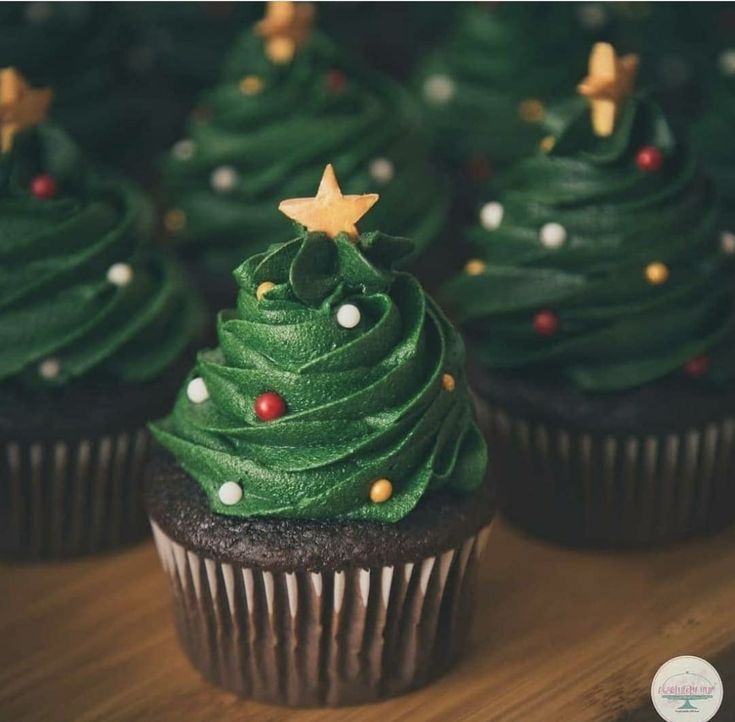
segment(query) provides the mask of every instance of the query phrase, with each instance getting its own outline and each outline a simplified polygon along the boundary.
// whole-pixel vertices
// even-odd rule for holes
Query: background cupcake
[[[343,196],[329,165],[316,198],[289,200],[281,205],[285,213],[308,227],[294,239],[253,257],[237,268],[238,309],[218,316],[219,348],[202,353],[170,416],[152,427],[156,439],[176,457],[162,456],[148,492],[149,511],[162,560],[171,582],[178,633],[191,662],[210,680],[246,697],[294,705],[338,705],[376,700],[419,686],[444,670],[457,655],[466,628],[475,567],[492,514],[492,492],[485,480],[486,448],[475,422],[463,369],[462,341],[413,277],[390,269],[410,248],[411,243],[375,232],[358,235],[354,225],[378,196]],[[219,634],[218,629],[240,629],[238,634]]]
[[[657,106],[643,96],[631,96],[637,61],[634,57],[617,58],[609,45],[594,48],[588,76],[579,89],[591,99],[591,109],[582,106],[547,150],[518,165],[500,199],[485,206],[473,235],[479,254],[446,289],[446,298],[466,330],[479,366],[482,390],[492,405],[490,430],[491,452],[504,481],[505,509],[511,518],[535,532],[566,541],[597,544],[643,544],[669,540],[720,526],[733,518],[733,457],[730,445],[735,410],[735,322],[733,249],[718,225],[717,194],[687,145],[678,139]]]
[[[194,339],[198,321],[198,310],[177,269],[151,248],[152,215],[138,191],[127,184],[95,176],[84,164],[77,146],[61,129],[42,123],[51,91],[31,89],[14,69],[0,70],[1,118],[0,199],[0,371],[0,554],[13,557],[65,556],[104,549],[140,536],[145,528],[141,490],[142,472],[149,448],[145,421],[164,410],[180,380],[184,352]]]
[[[227,61],[221,83],[202,98],[202,107],[189,126],[189,137],[176,144],[164,165],[165,189],[168,206],[163,222],[173,242],[195,269],[216,309],[229,302],[233,291],[231,272],[245,254],[260,251],[283,238],[289,227],[285,219],[274,216],[272,209],[281,197],[306,195],[317,184],[325,163],[331,159],[348,190],[377,184],[384,200],[368,224],[416,239],[419,253],[437,239],[445,224],[447,201],[427,162],[425,146],[416,129],[416,118],[409,97],[389,80],[354,67],[330,41],[311,30],[312,10],[310,4],[269,3],[265,19],[244,34]]]

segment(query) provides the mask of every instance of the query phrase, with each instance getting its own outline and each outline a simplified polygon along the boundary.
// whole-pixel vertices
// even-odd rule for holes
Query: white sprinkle
[[[238,503],[242,499],[243,493],[242,489],[238,483],[230,481],[222,484],[218,491],[218,495],[221,502],[226,505],[233,505]]]
[[[47,22],[52,17],[53,11],[50,2],[31,2],[26,6],[25,13],[25,18],[28,23],[33,24],[39,24]]]
[[[541,227],[540,232],[540,240],[542,245],[549,249],[556,249],[562,246],[565,242],[567,238],[567,234],[566,230],[561,224],[552,222]]]
[[[437,74],[429,76],[425,81],[423,87],[424,95],[428,101],[435,104],[445,104],[451,100],[455,92],[455,86],[452,78],[444,74]]]
[[[110,266],[107,272],[107,280],[112,284],[119,287],[123,287],[130,284],[134,275],[132,267],[126,263],[119,262]]]
[[[177,143],[173,146],[172,152],[175,157],[180,160],[189,160],[194,156],[195,150],[195,145],[193,141],[188,139],[177,141]]]
[[[731,76],[735,75],[735,49],[726,49],[720,53],[718,60],[719,69],[722,74],[727,76]]]
[[[724,253],[728,255],[735,255],[735,233],[728,231],[723,231],[720,235],[720,242],[721,248]]]
[[[479,216],[481,225],[487,230],[494,230],[498,228],[502,222],[504,211],[503,206],[498,202],[489,202],[482,206]]]
[[[230,166],[219,166],[213,170],[210,180],[212,188],[219,192],[227,192],[232,190],[239,180],[239,176],[236,170]]]
[[[51,357],[41,361],[38,367],[38,373],[43,379],[50,380],[57,378],[61,371],[61,364],[58,359]]]
[[[579,5],[577,11],[577,16],[580,23],[585,29],[592,30],[598,30],[604,27],[608,21],[608,14],[602,3],[593,2]]]
[[[195,377],[187,384],[187,398],[193,403],[199,404],[209,399],[208,389],[203,378],[199,377]]]
[[[361,319],[361,314],[359,308],[352,304],[344,304],[337,310],[336,318],[338,325],[344,328],[351,329],[357,326]]]
[[[382,157],[371,160],[369,167],[369,171],[372,178],[377,182],[383,184],[387,183],[392,180],[394,173],[394,168],[393,164],[389,159]]]

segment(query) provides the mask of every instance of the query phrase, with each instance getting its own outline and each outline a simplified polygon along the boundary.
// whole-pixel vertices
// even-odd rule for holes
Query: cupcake
[[[445,670],[457,656],[466,631],[478,559],[493,515],[493,492],[486,479],[486,446],[475,422],[464,370],[463,342],[413,276],[391,269],[410,249],[410,242],[375,231],[358,235],[355,224],[377,199],[377,195],[343,196],[329,165],[316,196],[282,202],[282,211],[303,226],[294,239],[252,257],[234,271],[239,288],[236,309],[218,316],[219,347],[201,353],[169,416],[151,427],[164,450],[151,471],[147,502],[158,549],[171,586],[176,625],[183,648],[194,666],[209,680],[240,695],[262,701],[299,706],[340,705],[374,701],[420,686]]]
[[[12,558],[49,558],[91,553],[137,539],[147,530],[142,503],[142,479],[150,442],[145,422],[161,414],[171,402],[185,371],[185,352],[194,339],[200,314],[177,269],[152,249],[153,216],[139,192],[129,184],[99,177],[86,168],[76,145],[61,129],[43,122],[51,91],[31,89],[14,69],[0,70],[0,443],[0,555]]]
[[[12,2],[0,6],[0,41],[2,66],[14,66],[34,85],[54,88],[54,104],[50,111],[51,119],[70,133],[97,165],[105,165],[142,176],[148,172],[150,152],[148,137],[150,122],[145,78],[138,77],[129,66],[129,56],[134,38],[132,30],[116,5],[96,3]]]
[[[477,369],[477,388],[489,402],[488,437],[494,468],[498,471],[505,513],[516,523],[538,535],[576,545],[639,546],[666,542],[722,527],[735,515],[735,457],[732,444],[735,428],[735,258],[729,245],[721,245],[716,192],[687,144],[676,137],[659,108],[645,96],[633,93],[636,57],[617,57],[611,45],[597,44],[592,52],[589,75],[579,87],[590,103],[582,102],[548,150],[521,162],[510,175],[500,199],[483,207],[479,224],[471,234],[479,255],[444,289],[444,298],[466,333]]]
[[[168,209],[163,226],[192,268],[215,309],[229,303],[234,292],[231,271],[246,255],[259,252],[282,240],[289,227],[285,219],[271,213],[280,198],[306,196],[317,184],[326,161],[332,160],[347,190],[361,189],[372,183],[380,187],[382,202],[367,228],[382,228],[417,239],[417,255],[437,239],[445,224],[447,204],[445,194],[428,167],[424,143],[417,130],[414,108],[408,96],[388,79],[353,66],[331,42],[311,28],[313,8],[307,3],[270,3],[265,19],[246,31],[229,56],[221,82],[205,96],[189,127],[189,137],[175,144],[164,165],[164,184]]]
[[[534,151],[546,133],[544,123],[550,102],[564,96],[581,74],[584,65],[566,59],[581,57],[574,49],[583,47],[608,30],[609,16],[604,7],[589,3],[465,3],[460,12],[456,25],[443,42],[421,62],[416,74],[416,85],[426,120],[435,135],[438,153],[453,172],[465,182],[459,187],[464,195],[472,200],[495,182],[495,177],[512,163]]]

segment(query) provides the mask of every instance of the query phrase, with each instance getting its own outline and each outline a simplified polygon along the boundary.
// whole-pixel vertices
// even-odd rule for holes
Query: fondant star
[[[590,54],[588,75],[578,86],[578,92],[590,99],[593,131],[599,136],[608,136],[613,133],[618,112],[626,98],[633,92],[639,61],[638,55],[632,54],[619,57],[609,43],[595,43]]]
[[[311,3],[274,1],[267,3],[266,16],[255,25],[255,32],[265,39],[266,54],[275,63],[286,63],[291,61],[297,48],[301,47],[308,39],[314,14],[314,9]]]
[[[25,128],[33,126],[44,120],[52,98],[52,91],[48,89],[32,89],[22,76],[13,68],[2,68],[0,72],[0,151],[7,152],[12,146],[14,135]]]
[[[332,165],[328,164],[324,171],[316,196],[312,198],[300,198],[285,200],[279,204],[279,210],[288,217],[305,226],[308,230],[322,232],[334,239],[341,231],[356,239],[358,235],[356,224],[379,199],[379,194],[343,195],[337,181]]]

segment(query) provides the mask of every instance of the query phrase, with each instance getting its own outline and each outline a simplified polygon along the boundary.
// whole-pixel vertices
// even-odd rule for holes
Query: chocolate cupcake
[[[500,200],[484,207],[473,238],[480,253],[445,290],[445,299],[463,326],[478,366],[477,387],[490,404],[488,431],[491,455],[500,476],[505,513],[521,526],[545,537],[582,545],[638,546],[667,542],[718,528],[735,517],[735,312],[733,255],[721,246],[716,192],[687,144],[678,140],[658,107],[644,96],[631,95],[637,60],[631,56],[619,59],[608,44],[593,49],[589,76],[579,89],[591,98],[592,114],[583,102],[547,151],[517,165]]]
[[[417,112],[409,96],[391,80],[354,65],[336,45],[311,28],[313,10],[308,3],[269,3],[265,19],[246,31],[230,53],[220,83],[202,97],[202,104],[190,122],[188,137],[175,145],[164,163],[164,190],[168,207],[164,220],[165,229],[198,280],[215,311],[229,303],[235,290],[230,271],[244,258],[282,240],[288,229],[287,221],[271,211],[282,197],[306,196],[316,187],[326,162],[332,162],[348,191],[374,184],[381,189],[382,202],[366,229],[382,228],[417,240],[413,258],[436,241],[444,229],[448,204],[446,194],[428,164],[428,149],[418,128]]]
[[[150,444],[145,424],[168,406],[185,371],[181,366],[199,324],[199,309],[176,267],[155,252],[152,245],[153,215],[135,187],[95,175],[87,169],[74,142],[61,129],[42,123],[51,92],[30,89],[15,70],[0,70],[2,110],[0,169],[0,462],[0,555],[13,558],[63,557],[103,550],[141,537],[147,528],[142,503],[142,479]]]
[[[475,421],[464,371],[464,352],[460,338],[412,275],[390,269],[410,250],[410,242],[375,232],[358,235],[354,225],[378,196],[343,196],[328,166],[317,197],[283,202],[283,212],[306,226],[298,236],[246,261],[234,273],[240,289],[236,310],[218,315],[219,348],[202,353],[170,416],[152,426],[153,434],[165,449],[151,475],[147,504],[163,565],[170,579],[178,634],[191,663],[209,680],[242,696],[289,705],[342,705],[377,700],[420,686],[442,672],[457,656],[466,630],[477,563],[493,513],[493,491],[486,479],[487,449]]]

